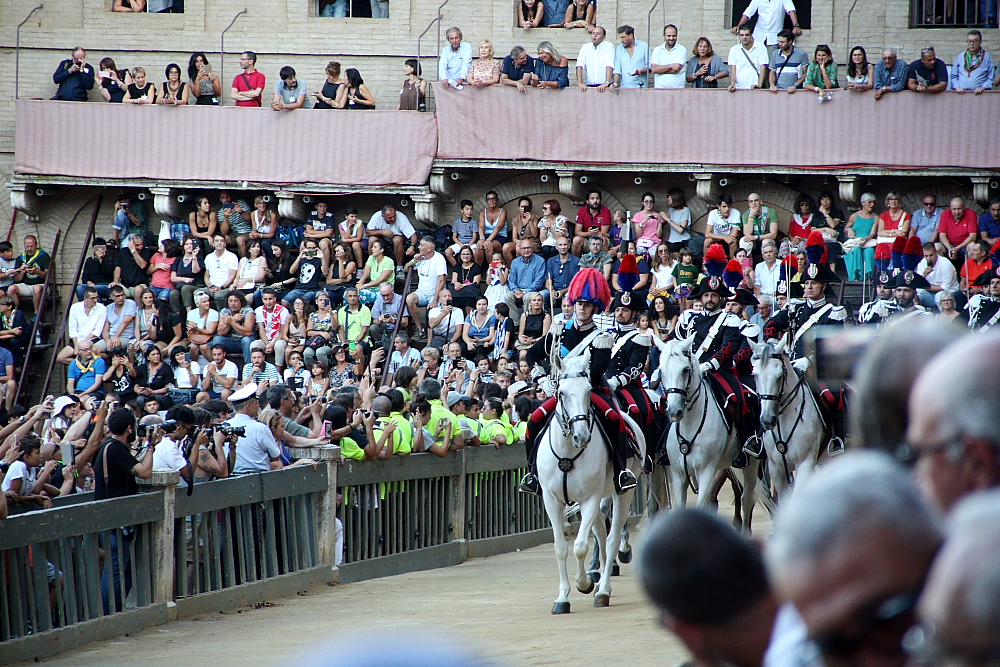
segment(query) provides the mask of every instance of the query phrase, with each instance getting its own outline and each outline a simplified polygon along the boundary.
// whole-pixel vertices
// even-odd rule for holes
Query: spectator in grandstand
[[[572,0],[567,7],[564,14],[562,27],[569,29],[576,28],[585,28],[588,32],[592,32],[596,26],[596,5],[588,0]]]
[[[778,594],[793,603],[804,621],[811,641],[828,665],[881,665],[902,667],[907,661],[902,639],[914,622],[914,607],[932,561],[942,542],[935,517],[903,469],[883,453],[853,451],[820,468],[787,499],[775,521],[774,532],[767,549],[768,570]],[[817,502],[825,503],[823,513],[815,512]]]
[[[333,307],[338,308],[343,304],[346,289],[355,285],[357,281],[357,266],[353,258],[350,247],[344,243],[336,243],[333,247],[333,257],[329,263],[325,286],[325,292],[332,299]]]
[[[201,353],[206,359],[211,357],[209,350],[217,345],[222,345],[227,352],[242,352],[245,364],[250,362],[251,345],[256,338],[256,317],[254,309],[245,303],[239,293],[231,292],[227,298],[227,304],[219,313],[219,321],[217,330],[209,345],[203,346]]]
[[[779,2],[772,2],[765,0],[751,0],[750,4],[742,14],[737,25],[730,30],[735,35],[757,14],[757,22],[753,32],[753,40],[767,47],[768,58],[778,49],[777,41],[779,32],[783,29],[786,13],[791,20],[793,36],[797,37],[802,34],[795,6],[792,0],[783,0]]]
[[[907,86],[909,90],[915,92],[937,94],[947,89],[949,78],[948,69],[943,60],[937,58],[933,47],[926,47],[920,51],[920,59],[914,61],[910,64],[907,76]]]
[[[958,278],[955,267],[950,261],[942,260],[937,253],[935,244],[929,242],[923,245],[923,258],[916,268],[916,273],[923,276],[930,284],[930,289],[918,289],[917,292],[921,305],[928,309],[934,309],[936,305],[936,299],[940,293],[947,293],[957,298],[961,295]]]
[[[340,78],[341,70],[341,64],[337,61],[329,61],[325,69],[326,79],[321,90],[313,93],[315,100],[313,109],[343,109],[347,102],[346,94],[347,90],[346,83]]]
[[[303,353],[303,361],[306,366],[311,367],[317,358],[328,368],[331,362],[332,354],[332,348],[336,343],[336,332],[335,328],[337,324],[336,313],[331,308],[331,299],[329,295],[324,293],[318,293],[316,297],[317,310],[309,314]],[[347,289],[358,292],[353,286]]]
[[[345,293],[346,302],[342,308],[337,311],[336,321],[338,325],[338,338],[341,343],[348,344],[367,340],[368,332],[372,322],[372,313],[368,306],[361,304],[358,289],[351,287]]]
[[[770,54],[769,65],[769,83],[773,93],[785,90],[792,93],[804,83],[809,62],[806,52],[794,45],[795,34],[790,30],[784,29],[777,33],[777,50]]]
[[[281,382],[281,374],[275,365],[266,361],[264,351],[259,348],[254,348],[251,352],[250,361],[244,365],[241,374],[241,386],[245,387],[249,385],[260,385],[266,382],[268,386],[272,386]]]
[[[296,298],[301,298],[307,303],[313,303],[317,292],[321,291],[321,287],[325,282],[325,275],[328,269],[320,253],[317,240],[313,238],[306,238],[303,242],[298,256],[290,268],[291,273],[298,276],[294,288],[282,297],[282,305],[289,309]]]
[[[367,237],[379,237],[385,241],[384,251],[389,248],[388,243],[392,244],[396,265],[402,265],[406,256],[412,256],[417,250],[418,235],[405,213],[398,211],[391,205],[386,205],[380,210],[373,214],[368,223],[366,229]],[[408,239],[410,246],[403,246]]]
[[[147,232],[147,209],[144,203],[127,194],[120,194],[116,201],[115,212],[113,222],[113,233],[112,240],[115,247],[126,247],[130,234],[139,234],[144,236]]]
[[[254,201],[255,210],[251,212],[251,230],[249,234],[247,244],[252,240],[259,240],[266,255],[270,255],[270,250],[278,230],[279,220],[277,212],[269,209],[266,199],[262,196],[257,196]],[[246,256],[246,252],[241,252],[241,256]]]
[[[258,329],[259,339],[252,342],[250,350],[263,348],[266,354],[274,353],[276,366],[283,370],[285,366],[285,351],[288,344],[287,335],[289,312],[287,308],[278,302],[275,290],[270,287],[262,289],[261,297],[263,305],[255,309],[255,323]]]
[[[562,89],[568,87],[568,61],[549,41],[543,41],[538,46],[538,57],[535,63],[535,75],[532,81],[534,86],[541,88],[551,88]]]
[[[334,214],[328,211],[328,206],[326,200],[317,200],[314,206],[316,210],[309,214],[306,220],[304,230],[304,238],[313,238],[317,240],[324,262],[328,264],[330,260],[333,241],[336,237],[337,225]]]
[[[90,394],[103,396],[103,377],[107,370],[105,360],[94,354],[94,343],[89,339],[85,339],[77,345],[77,351],[69,366],[67,378],[67,392],[81,397]]]
[[[229,190],[219,190],[220,208],[218,212],[219,222],[219,231],[226,236],[228,243],[237,245],[240,256],[246,256],[246,244],[249,239],[249,235],[252,229],[250,222],[251,214],[253,210],[249,204],[243,199],[234,200]]]
[[[165,74],[166,80],[162,85],[158,95],[157,103],[163,105],[188,105],[189,87],[186,83],[182,81],[182,75],[181,68],[175,63],[171,63],[165,69]]]
[[[706,37],[699,37],[694,48],[694,53],[688,61],[686,68],[686,81],[694,88],[717,88],[719,80],[729,76],[729,72],[721,58],[714,51],[711,41]]]
[[[690,208],[686,206],[686,198],[681,188],[672,188],[667,191],[668,199],[668,209],[664,217],[668,228],[663,229],[667,234],[666,242],[671,252],[677,252],[683,247],[687,247],[691,237],[691,232],[690,228],[692,221]]]
[[[737,246],[737,240],[742,230],[742,224],[740,211],[734,207],[732,197],[725,193],[718,196],[717,208],[709,212],[705,233],[706,239],[717,241],[725,244],[728,248],[727,253],[731,258],[734,254]]]
[[[419,240],[419,253],[407,264],[405,268],[416,268],[419,278],[416,289],[405,297],[408,312],[416,327],[414,339],[424,339],[426,334],[418,309],[427,306],[431,306],[440,290],[444,288],[448,272],[447,262],[441,254],[436,252],[433,238],[425,236]]]
[[[539,27],[542,23],[545,13],[545,3],[541,0],[520,0],[517,4],[517,16],[518,26],[525,30]]]
[[[544,12],[542,22],[543,27],[555,28],[562,27],[565,20],[566,11],[570,3],[570,0],[544,0]]]
[[[290,267],[293,261],[293,257],[281,240],[276,240],[272,245],[271,250],[272,256],[267,264],[265,283],[274,289],[280,301],[296,282],[296,277],[290,273]],[[253,302],[256,307],[262,303],[261,296],[263,290],[259,289],[254,293]]]
[[[685,71],[688,65],[688,53],[685,47],[677,43],[678,35],[677,27],[669,23],[663,30],[664,43],[653,50],[650,60],[650,69],[654,75],[654,87],[658,89],[677,89],[684,88],[687,79]]]
[[[744,24],[740,26],[738,30],[740,43],[731,47],[727,60],[731,78],[729,91],[754,89],[763,88],[766,81],[769,57],[769,52],[764,43],[754,39],[750,27]]]
[[[862,46],[856,46],[851,50],[846,70],[847,76],[847,83],[845,87],[848,90],[862,92],[873,89],[874,68],[867,60],[867,54],[865,50]]]
[[[454,305],[465,312],[473,308],[477,299],[482,295],[482,268],[480,264],[476,263],[473,250],[468,246],[464,246],[459,253],[459,261],[451,270],[450,282],[452,291]]]
[[[114,280],[114,273],[116,253],[107,253],[107,243],[103,238],[95,237],[92,243],[93,256],[88,258],[85,262],[81,279],[81,284],[77,285],[75,292],[78,300],[82,300],[84,291],[89,286],[96,288],[100,297],[106,299],[109,295],[110,285]],[[5,253],[3,243],[0,243],[0,256]]]
[[[182,250],[178,243],[172,239],[168,238],[159,242],[157,252],[151,257],[146,270],[150,280],[149,289],[158,299],[169,301],[174,286],[171,278],[173,266],[177,258],[181,256]],[[136,299],[136,303],[140,303],[141,299]]]
[[[234,389],[239,377],[239,369],[236,364],[226,358],[226,348],[221,344],[216,344],[211,347],[211,359],[203,371],[201,384],[202,390],[197,397],[198,402],[207,401],[211,399],[220,399],[227,400]]]
[[[973,91],[977,95],[981,94],[984,90],[992,88],[992,73],[994,69],[993,59],[982,47],[982,33],[974,28],[967,33],[967,49],[959,55],[951,69],[948,87],[961,95],[968,90]]]
[[[373,345],[387,350],[391,343],[393,330],[402,312],[402,321],[399,328],[405,331],[408,327],[408,319],[403,308],[403,297],[395,293],[393,285],[391,281],[379,284],[379,296],[371,308],[372,323],[369,332]]]
[[[520,241],[519,249],[520,257],[512,262],[510,273],[507,284],[511,291],[507,296],[505,301],[510,310],[511,316],[515,321],[519,320],[523,309],[533,297],[537,293],[541,294],[543,303],[548,300],[549,292],[545,289],[546,271],[546,264],[542,257],[534,254],[534,243],[528,240]]]
[[[611,230],[612,218],[610,210],[602,204],[602,196],[599,190],[592,188],[587,191],[587,204],[578,210],[575,223],[575,228],[572,249],[573,254],[580,256],[589,245],[589,239],[596,237],[600,239],[603,247],[606,243]]]
[[[922,205],[921,209],[914,211],[911,217],[911,222],[909,232],[910,236],[918,236],[922,244],[932,241],[937,230],[942,212],[936,205],[936,196],[932,194],[927,194],[922,199]]]
[[[472,60],[472,48],[467,42],[463,42],[462,31],[457,27],[450,27],[445,34],[449,44],[442,49],[439,61],[439,83],[446,88],[450,86],[462,90],[463,84],[467,81]]]
[[[53,99],[67,101],[88,101],[88,92],[94,87],[95,75],[93,67],[86,62],[86,51],[81,47],[76,47],[72,52],[71,58],[62,61],[57,68],[53,75],[53,82],[59,87]]]
[[[381,238],[372,238],[369,244],[370,255],[365,265],[361,276],[356,286],[360,291],[363,304],[372,305],[378,297],[377,291],[384,282],[392,283],[395,273],[393,260],[385,254],[388,247],[388,241]]]
[[[648,43],[635,39],[634,28],[629,25],[623,25],[618,28],[619,45],[615,49],[614,83],[615,87],[630,88],[643,88],[647,86],[650,63],[650,57]],[[684,62],[681,69],[683,73]],[[684,52],[686,57],[686,48]]]
[[[605,40],[605,28],[595,25],[590,31],[591,35],[591,41],[581,46],[576,63],[577,84],[581,92],[585,92],[588,87],[596,87],[599,92],[604,92],[612,84],[615,59],[615,53],[614,46]],[[567,11],[568,16],[576,5],[574,3]],[[588,7],[594,7],[588,3]]]
[[[211,308],[212,300],[207,291],[200,291],[195,293],[194,298],[196,308],[188,311],[185,325],[186,337],[190,342],[190,351],[193,359],[197,360],[199,354],[208,357],[209,344],[217,333],[219,324],[219,312]]]
[[[504,57],[501,69],[500,84],[515,87],[522,93],[526,92],[526,88],[531,82],[533,76],[535,63],[523,46],[514,46],[509,55]]]
[[[194,293],[198,290],[204,288],[204,262],[200,243],[192,238],[185,238],[183,245],[183,254],[175,259],[171,269],[171,281],[174,287],[170,294],[170,305],[173,311],[179,313],[194,308]]]
[[[992,261],[989,255],[990,245],[984,241],[976,241],[968,245],[965,259],[959,272],[960,280],[960,288],[963,292],[982,293],[982,288],[974,285],[975,281],[988,269],[992,268]]]
[[[261,97],[266,84],[266,76],[255,69],[257,55],[251,51],[241,53],[240,66],[244,70],[233,79],[230,96],[234,101],[236,106],[243,107],[262,107]]]
[[[113,58],[105,57],[100,61],[100,71],[101,85],[99,92],[106,102],[117,103],[121,103],[127,91],[127,85],[132,82],[130,73],[124,69],[120,75]]]
[[[477,243],[478,239],[478,224],[473,220],[474,204],[470,199],[463,199],[460,203],[460,217],[452,223],[452,244],[445,249],[444,255],[450,266],[455,266],[459,253],[464,246],[475,246],[474,257],[477,264],[482,264]]]
[[[979,217],[978,228],[980,240],[987,244],[988,247],[992,247],[1000,238],[1000,197],[995,197],[989,203],[988,209]]]
[[[226,249],[226,239],[222,232],[217,232],[213,238],[214,251],[208,254],[204,259],[205,271],[205,282],[207,291],[210,296],[214,297],[219,308],[224,307],[226,303],[226,298],[235,279],[239,268],[239,260],[235,254]]]
[[[778,233],[778,222],[777,213],[774,209],[764,205],[761,195],[755,192],[748,195],[748,208],[743,230],[743,236],[740,240],[740,247],[754,254],[761,251],[761,241],[766,240],[777,241]]]
[[[139,104],[154,104],[156,100],[157,87],[153,83],[146,80],[146,74],[144,68],[140,67],[134,67],[132,73],[133,83],[128,85],[126,95],[123,100],[123,103]]]
[[[479,213],[479,250],[482,256],[491,255],[495,252],[501,252],[503,245],[507,243],[508,238],[507,211],[500,207],[499,196],[496,191],[491,190],[485,195],[486,207]]]
[[[933,240],[938,244],[938,251],[953,261],[960,261],[964,256],[965,248],[977,238],[978,232],[978,222],[977,217],[973,211],[966,208],[964,201],[961,197],[956,197],[951,200],[949,209],[942,212],[936,236]]]
[[[556,243],[557,255],[548,259],[546,263],[546,289],[550,292],[554,302],[560,302],[565,295],[571,280],[579,271],[581,260],[570,252],[570,240],[566,237],[562,237]]]
[[[24,252],[14,260],[14,268],[6,274],[13,282],[7,286],[7,293],[14,297],[31,295],[35,314],[39,313],[45,279],[49,271],[51,259],[50,255],[43,250],[39,249],[36,237],[32,235],[26,235],[23,242]]]
[[[79,354],[80,346],[85,341],[92,344],[101,340],[106,321],[106,307],[100,303],[96,288],[87,286],[84,290],[84,299],[70,307],[67,334],[72,342],[59,352],[57,359],[60,363],[69,364],[72,359]]]
[[[490,40],[482,40],[479,45],[479,58],[472,62],[468,71],[468,82],[477,87],[482,87],[496,84],[501,81],[501,69],[502,63],[494,57],[494,48]]]
[[[18,301],[10,295],[0,297],[0,345],[11,352],[17,365],[21,365],[23,361],[23,354],[30,340],[31,330],[24,314],[18,308]],[[73,320],[73,315],[71,310],[71,323]],[[68,363],[66,360],[61,363]]]
[[[219,216],[211,211],[211,203],[207,197],[203,196],[198,198],[195,208],[188,216],[188,226],[190,236],[198,240],[204,254],[212,246],[212,239],[218,228]]]
[[[410,339],[408,335],[401,331],[396,334],[393,342],[394,350],[390,357],[388,368],[387,384],[392,385],[395,381],[395,377],[402,367],[408,366],[415,370],[419,367],[422,362],[422,357],[418,349],[412,347]],[[401,386],[397,381],[396,386]]]
[[[837,65],[834,61],[830,47],[824,44],[816,45],[814,53],[814,60],[809,65],[803,87],[808,90],[818,92],[826,91],[840,87],[837,76]]]
[[[523,240],[530,240],[535,248],[540,245],[539,240],[540,234],[538,226],[538,216],[532,213],[533,203],[529,197],[522,197],[518,200],[517,215],[510,223],[510,242],[503,245],[503,252],[505,263],[509,264],[515,258],[519,244]]]
[[[428,344],[429,348],[443,349],[449,342],[458,342],[461,337],[465,317],[462,309],[452,304],[452,293],[449,289],[445,288],[439,291],[436,305],[428,310],[428,328],[433,332]]]
[[[308,87],[305,81],[297,77],[295,70],[290,66],[283,66],[279,72],[280,81],[275,86],[274,96],[271,105],[273,111],[291,110],[310,107],[310,101],[308,95]]]
[[[119,284],[110,289],[111,303],[106,309],[106,319],[102,334],[102,338],[94,343],[94,349],[104,357],[112,350],[128,347],[134,338],[135,326],[134,322],[138,311],[135,301],[126,299],[124,288]]]
[[[119,285],[123,287],[126,297],[141,301],[142,292],[146,289],[149,278],[147,271],[155,249],[145,247],[144,237],[138,233],[129,235],[128,245],[118,251],[112,287]]]
[[[610,281],[611,271],[614,260],[608,252],[603,250],[603,239],[599,236],[593,236],[588,240],[589,246],[589,251],[580,256],[580,261],[579,268],[594,268],[600,270],[605,274],[605,278]]]
[[[422,69],[417,59],[407,59],[404,64],[404,71],[406,78],[403,82],[400,94],[399,110],[413,110],[426,111],[427,81],[421,77]]]
[[[907,87],[907,79],[909,67],[906,62],[899,59],[897,49],[893,47],[887,47],[883,50],[881,60],[874,67],[874,80],[875,100],[880,99],[886,92],[898,92]]]
[[[189,96],[195,96],[197,105],[218,105],[222,92],[222,83],[218,76],[212,71],[206,55],[202,52],[196,52],[190,56],[188,68],[189,84]]]

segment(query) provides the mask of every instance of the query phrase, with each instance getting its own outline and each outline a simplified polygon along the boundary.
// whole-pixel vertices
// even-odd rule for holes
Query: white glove
[[[530,375],[531,379],[536,380],[541,377],[545,375],[545,371],[543,367],[539,365],[537,365],[531,369]]]
[[[801,358],[797,359],[792,362],[793,367],[800,373],[805,373],[810,366],[810,361],[806,356]]]
[[[607,379],[607,383],[611,391],[615,391],[622,386],[622,383],[618,376],[614,376]]]
[[[702,362],[699,367],[699,371],[703,374],[709,372],[715,371],[713,364],[710,362]]]

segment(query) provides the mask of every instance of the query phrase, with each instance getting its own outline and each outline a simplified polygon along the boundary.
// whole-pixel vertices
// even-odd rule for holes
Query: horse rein
[[[700,423],[690,439],[683,437],[680,430],[680,421],[676,425],[676,433],[679,449],[683,458],[683,463],[687,484],[695,494],[698,494],[698,488],[690,472],[686,457],[690,453],[693,442],[699,435],[707,418],[708,406],[708,400],[704,400],[703,409]],[[664,390],[665,395],[676,394],[685,398],[684,409],[688,413],[701,396],[703,386],[707,381],[704,375],[700,375],[697,389],[691,397],[688,396],[691,379],[689,375],[688,387],[669,387]],[[693,367],[693,361],[689,356],[689,361]],[[665,436],[665,438],[669,436],[669,427]]]
[[[777,395],[757,393],[761,401],[769,400],[777,403],[777,411],[774,429],[769,429],[775,442],[775,447],[781,456],[786,480],[790,486],[795,483],[788,465],[786,456],[788,443],[792,438],[803,418],[806,403],[808,396],[803,395],[803,400],[799,403],[798,413],[790,431],[785,438],[781,437],[780,419],[790,406],[792,401],[800,392],[804,392],[804,384],[805,376],[801,375],[790,393],[782,401],[781,397],[784,393],[787,382],[788,366],[783,359],[781,362],[782,374],[780,389]]]

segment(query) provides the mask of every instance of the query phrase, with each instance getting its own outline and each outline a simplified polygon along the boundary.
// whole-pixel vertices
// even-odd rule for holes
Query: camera
[[[158,425],[160,430],[164,433],[169,434],[173,434],[177,430],[178,424],[175,420],[168,420]]]
[[[247,431],[244,426],[235,427],[225,423],[218,423],[216,426],[220,432],[227,436],[243,437]]]
[[[109,350],[108,353],[113,357],[127,357],[127,350],[123,347],[119,347]]]
[[[805,336],[806,353],[814,358],[816,378],[833,389],[839,387],[841,383],[850,379],[854,374],[858,362],[865,354],[870,345],[877,339],[879,332],[872,327],[856,328],[824,327],[816,327],[814,331]]]
[[[139,423],[136,427],[136,434],[138,438],[143,438],[147,437],[149,433],[149,429],[147,425]]]

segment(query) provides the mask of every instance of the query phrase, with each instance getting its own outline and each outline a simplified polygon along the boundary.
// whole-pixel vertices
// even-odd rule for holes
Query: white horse
[[[786,340],[782,339],[777,345],[767,342],[759,344],[753,343],[753,370],[758,396],[761,402],[761,424],[763,428],[763,442],[767,454],[769,475],[774,487],[775,498],[779,500],[795,480],[802,481],[818,462],[825,433],[825,424],[817,402],[804,377],[795,370],[787,353]]]
[[[551,613],[561,614],[570,612],[570,585],[567,570],[568,545],[564,531],[564,510],[570,502],[578,502],[581,519],[573,550],[577,561],[576,587],[581,593],[588,594],[593,591],[596,583],[588,576],[585,560],[589,550],[589,535],[594,534],[602,545],[600,587],[595,595],[594,606],[605,607],[610,605],[612,559],[606,555],[615,553],[616,545],[626,520],[633,492],[617,495],[614,486],[612,469],[605,440],[592,409],[590,375],[591,357],[589,347],[583,354],[563,360],[554,355],[552,361],[553,377],[557,378],[557,405],[552,420],[540,438],[536,462],[546,510],[553,529],[555,550],[560,576],[560,590]],[[602,498],[611,496],[612,515],[610,532],[606,529],[600,507]],[[636,436],[641,461],[645,453],[645,442],[641,430],[628,416],[622,415]]]
[[[666,443],[670,464],[670,490],[673,507],[685,507],[688,486],[699,496],[697,506],[705,508],[713,501],[712,492],[717,472],[729,469],[741,445],[737,440],[737,432],[735,427],[730,430],[722,409],[715,397],[708,377],[700,371],[700,364],[693,351],[694,337],[663,342],[654,335],[653,340],[661,352],[660,361],[661,387],[666,395],[668,418],[672,423]],[[750,533],[759,465],[758,459],[751,457],[748,465],[742,470],[743,482],[741,505],[742,527],[745,532]]]

